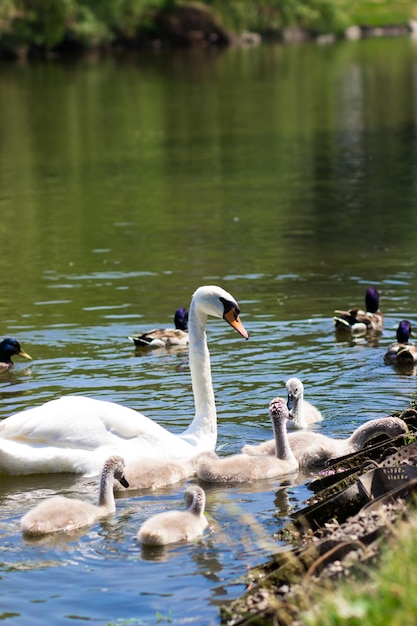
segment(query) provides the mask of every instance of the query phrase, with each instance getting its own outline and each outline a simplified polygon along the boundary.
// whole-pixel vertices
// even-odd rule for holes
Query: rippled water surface
[[[250,339],[246,342],[221,320],[210,320],[207,329],[218,414],[220,455],[238,452],[245,442],[260,442],[272,435],[266,408],[274,395],[284,395],[286,378],[296,375],[304,381],[307,398],[321,409],[326,419],[319,427],[323,433],[344,436],[365,421],[405,407],[415,396],[415,376],[400,374],[383,364],[383,355],[401,318],[417,319],[415,249],[417,239],[416,150],[416,43],[407,39],[379,39],[321,47],[312,44],[217,52],[145,53],[131,58],[0,66],[0,230],[4,253],[0,257],[0,310],[3,336],[15,336],[34,359],[29,364],[16,357],[14,370],[0,375],[0,414],[2,418],[64,394],[85,394],[135,408],[177,433],[193,419],[193,402],[187,350],[136,352],[126,337],[134,331],[170,325],[175,308],[186,305],[198,285],[218,283],[236,296]],[[182,506],[183,483],[156,493],[129,493],[117,499],[117,515],[77,535],[31,544],[24,541],[18,528],[21,515],[44,497],[57,493],[94,500],[97,488],[93,478],[55,475],[0,478],[0,618],[16,625],[91,623],[98,624],[219,623],[219,606],[243,593],[246,570],[282,547],[273,536],[308,496],[310,476],[294,475],[283,484],[276,481],[207,489],[207,509],[214,529],[199,542],[144,552],[134,539],[139,526],[150,514]],[[332,324],[332,310],[362,304],[367,285],[377,285],[386,317],[384,333],[374,341],[336,341]]]

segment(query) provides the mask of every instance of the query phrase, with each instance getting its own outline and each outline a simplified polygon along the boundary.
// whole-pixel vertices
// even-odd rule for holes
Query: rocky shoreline
[[[417,406],[413,403],[410,407],[395,415],[406,421],[410,433],[391,439],[380,437],[362,451],[333,461],[309,487],[314,493],[304,508],[294,514],[290,523],[277,535],[277,539],[287,543],[282,552],[272,557],[269,562],[250,571],[247,577],[247,590],[242,597],[221,609],[221,623],[225,626],[250,626],[272,623],[278,626],[301,626],[300,613],[308,609],[311,586],[333,589],[341,579],[354,575],[359,568],[362,576],[370,565],[377,563],[382,545],[398,523],[408,519],[412,502],[417,492]]]

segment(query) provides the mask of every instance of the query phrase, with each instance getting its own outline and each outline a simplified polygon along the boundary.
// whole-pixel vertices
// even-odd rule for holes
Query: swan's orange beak
[[[250,338],[248,334],[235,310],[232,307],[228,312],[224,314],[224,319],[242,336],[246,339]]]

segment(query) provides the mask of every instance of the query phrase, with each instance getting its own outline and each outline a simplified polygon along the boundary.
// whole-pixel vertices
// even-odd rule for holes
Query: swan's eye
[[[225,298],[221,297],[219,298],[222,303],[224,307],[224,313],[223,317],[226,317],[232,310],[234,315],[234,319],[237,320],[239,316],[240,312],[240,310],[238,306],[234,303],[225,299]]]

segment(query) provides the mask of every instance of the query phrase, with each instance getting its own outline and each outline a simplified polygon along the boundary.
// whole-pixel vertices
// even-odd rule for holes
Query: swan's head
[[[187,331],[188,329],[188,310],[185,308],[180,308],[176,310],[174,317],[174,322],[175,328],[180,330]]]
[[[297,378],[291,378],[286,382],[287,394],[287,407],[290,412],[293,408],[295,400],[302,398],[304,390],[303,383]]]
[[[401,321],[398,327],[396,332],[397,342],[400,343],[408,343],[411,335],[412,336],[413,336],[412,329],[410,322],[408,320],[404,320],[402,321]]]
[[[366,311],[372,313],[376,313],[379,309],[379,293],[375,287],[371,287],[367,289],[365,299],[366,307]]]
[[[248,339],[248,334],[239,318],[240,310],[238,304],[232,295],[220,287],[216,286],[202,286],[197,289],[193,296],[191,306],[191,312],[194,306],[208,315],[224,319],[246,339]]]
[[[115,479],[116,479],[121,483],[123,487],[128,488],[129,484],[126,479],[124,475],[125,469],[125,463],[122,457],[115,455],[106,460],[103,469],[102,476],[113,474]]]
[[[283,398],[278,397],[273,399],[270,403],[269,408],[269,413],[271,420],[273,423],[281,421],[288,419],[293,419],[289,412],[288,408]]]
[[[32,361],[32,358],[27,353],[23,351],[18,341],[12,338],[6,338],[0,342],[0,361],[9,362],[13,355],[17,355]]]

